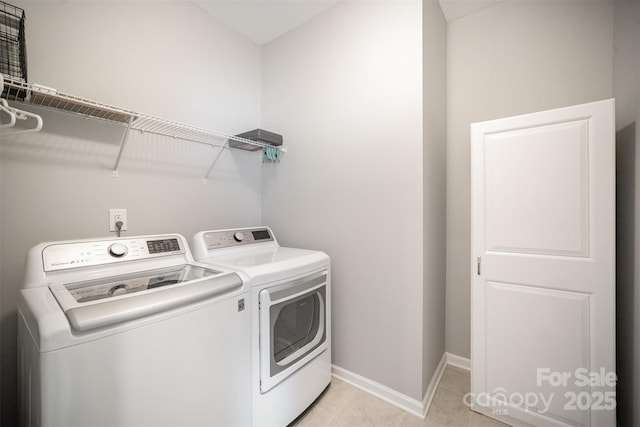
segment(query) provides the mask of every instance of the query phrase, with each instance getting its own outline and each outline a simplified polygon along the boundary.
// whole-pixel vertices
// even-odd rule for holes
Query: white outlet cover
[[[116,223],[119,219],[123,224],[120,231],[127,231],[127,210],[123,208],[120,209],[109,209],[109,231],[117,231]]]

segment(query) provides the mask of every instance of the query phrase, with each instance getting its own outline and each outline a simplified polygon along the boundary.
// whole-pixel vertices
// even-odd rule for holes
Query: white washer
[[[330,259],[324,252],[280,247],[270,229],[266,227],[204,231],[193,236],[192,248],[196,259],[211,266],[236,271],[251,286],[252,324],[252,417],[254,426],[286,426],[302,413],[322,392],[331,382],[331,315]]]
[[[64,426],[167,426],[188,425],[245,426],[250,423],[250,305],[248,288],[236,273],[195,263],[184,238],[175,234],[103,240],[87,240],[46,243],[35,246],[27,256],[25,285],[21,291],[18,304],[19,326],[19,377],[21,425]]]

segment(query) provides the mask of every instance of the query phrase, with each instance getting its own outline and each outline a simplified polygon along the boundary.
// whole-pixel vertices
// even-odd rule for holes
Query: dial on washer
[[[244,238],[244,234],[241,232],[235,232],[233,236],[235,241],[240,242],[242,242]]]
[[[127,247],[123,244],[117,243],[113,243],[115,244],[110,245],[108,249],[108,253],[112,256],[118,258],[123,256],[127,254]]]

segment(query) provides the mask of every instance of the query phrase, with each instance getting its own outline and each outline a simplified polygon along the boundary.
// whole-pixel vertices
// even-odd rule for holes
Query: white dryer
[[[195,263],[184,238],[176,234],[101,240],[87,240],[46,243],[35,246],[29,253],[26,264],[26,281],[19,298],[19,376],[21,424],[28,426],[184,426],[188,425],[245,426],[250,423],[250,322],[248,288],[236,273]]]
[[[268,227],[250,228],[206,231],[195,234],[192,244],[195,259],[213,267],[237,272],[251,286],[252,326],[252,426],[286,426],[302,413],[322,392],[331,382],[331,300],[330,259],[324,252],[281,247]]]

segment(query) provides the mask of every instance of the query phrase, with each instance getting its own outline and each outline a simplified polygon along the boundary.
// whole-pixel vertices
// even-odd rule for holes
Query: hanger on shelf
[[[8,105],[7,101],[4,99],[0,99],[0,111],[1,111],[5,113],[9,116],[9,122],[7,123],[0,124],[0,128],[12,127],[15,125],[16,121],[16,116],[13,111]]]
[[[35,127],[28,129],[21,129],[14,132],[4,133],[6,135],[12,135],[35,132],[39,132],[42,128],[43,124],[43,120],[39,115],[16,108],[9,105],[6,99],[0,97],[0,111],[1,111],[9,115],[9,122],[0,125],[0,128],[14,128],[18,120],[24,121],[30,118],[35,119]],[[4,78],[2,74],[0,74],[0,94],[4,93]],[[9,91],[7,88],[7,94]]]
[[[35,127],[27,129],[19,130],[11,133],[11,135],[22,134],[27,133],[38,132],[42,129],[43,121],[41,117],[37,114],[13,108],[14,113],[16,117],[16,119],[21,120],[26,120],[29,118],[33,118],[36,122]]]
[[[10,116],[10,120],[8,123],[0,125],[0,128],[14,128],[18,120],[24,121],[30,118],[35,119],[35,126],[31,128],[16,130],[4,135],[14,135],[27,133],[38,132],[42,129],[43,121],[41,117],[37,114],[29,112],[13,107],[9,106],[5,99],[0,99],[0,110],[6,113]]]

